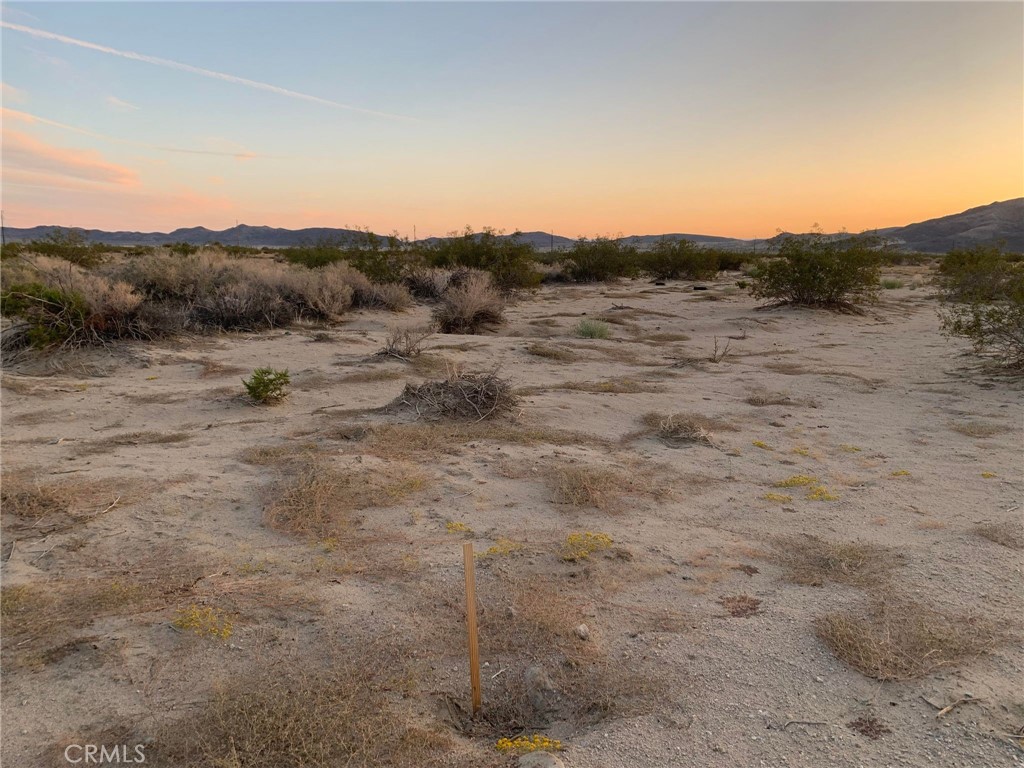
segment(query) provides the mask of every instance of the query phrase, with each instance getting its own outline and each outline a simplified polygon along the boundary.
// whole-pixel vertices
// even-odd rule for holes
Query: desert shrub
[[[638,258],[636,248],[629,244],[607,238],[597,238],[593,239],[581,238],[574,243],[572,248],[564,255],[564,273],[574,282],[598,282],[611,280],[620,277],[636,276],[638,269]]]
[[[189,256],[195,254],[200,251],[201,246],[185,242],[176,242],[167,244],[165,246],[171,254],[179,256]]]
[[[391,407],[405,407],[413,409],[419,416],[460,420],[481,421],[507,414],[518,405],[518,397],[514,394],[510,382],[497,376],[494,371],[483,374],[465,374],[453,369],[445,380],[429,381],[419,385],[407,384],[402,394],[392,402]]]
[[[434,309],[433,319],[442,333],[476,334],[503,323],[505,302],[501,295],[491,284],[489,276],[482,273],[473,273],[468,276],[463,285],[447,290],[441,303]]]
[[[456,271],[451,269],[435,267],[418,267],[410,270],[404,277],[403,282],[413,297],[424,300],[436,301],[441,299],[453,281]]]
[[[881,281],[881,285],[883,289],[890,290],[894,290],[903,287],[902,281],[892,278],[886,278]]]
[[[488,228],[477,234],[469,227],[462,233],[452,233],[449,237],[426,243],[417,244],[414,249],[418,259],[430,266],[448,268],[467,267],[486,271],[490,273],[495,286],[503,290],[536,286],[540,281],[540,274],[536,271],[535,250],[531,244],[520,240],[520,233],[516,232],[507,236]]]
[[[373,283],[367,293],[358,296],[358,306],[383,309],[390,311],[399,312],[413,305],[413,300],[407,288],[399,283]]]
[[[825,235],[816,234],[802,237],[787,237],[782,240],[777,256],[762,263],[750,289],[755,297],[773,300],[772,304],[787,304],[838,309],[852,309],[856,301],[872,297],[879,281],[879,253],[875,248],[876,240],[858,236],[837,240]]]
[[[0,295],[0,311],[4,316],[20,318],[21,323],[8,330],[4,342],[8,347],[29,346],[44,348],[53,346],[76,347],[100,344],[123,338],[151,338],[158,330],[149,326],[140,313],[143,298],[126,283],[113,281],[84,271],[75,265],[48,259],[39,259],[19,274],[24,278],[30,276],[31,281],[9,284],[6,280]]]
[[[573,327],[573,334],[581,338],[596,339],[606,339],[610,338],[611,332],[610,327],[602,321],[590,319],[583,319]]]
[[[267,285],[258,283],[229,283],[219,287],[210,294],[196,301],[191,308],[189,319],[190,327],[206,330],[212,329],[246,331],[251,332],[286,324],[291,320],[293,314],[283,299]]]
[[[280,401],[287,396],[287,387],[290,382],[290,376],[287,370],[280,371],[267,367],[255,369],[249,379],[243,379],[243,384],[249,397],[253,402],[261,404],[272,404]]]
[[[300,245],[283,249],[281,254],[287,261],[310,268],[322,267],[345,260],[345,244],[337,238],[321,237],[310,243],[304,243]]]
[[[713,277],[717,274],[719,267],[718,255],[712,251],[702,249],[691,241],[683,240],[672,240],[663,238],[657,242],[650,249],[639,256],[640,267],[643,271],[658,279],[705,279]]]
[[[940,266],[938,281],[944,306],[940,313],[944,334],[969,338],[977,353],[991,356],[999,363],[1011,368],[1024,369],[1024,264],[1010,260],[1010,256],[997,248],[979,246],[971,249],[950,251]]]
[[[714,255],[717,261],[718,269],[724,271],[740,271],[745,264],[752,263],[757,260],[756,254],[752,252],[734,251],[712,248],[706,248],[706,250]]]
[[[83,232],[76,230],[65,230],[57,229],[40,240],[35,240],[25,244],[24,251],[48,257],[60,259],[85,267],[93,266],[99,262],[99,258],[105,248],[99,244],[90,244]]]
[[[393,357],[407,361],[419,356],[422,352],[422,344],[435,332],[431,326],[424,328],[394,328],[389,331],[383,348],[377,352],[377,356],[384,357]]]

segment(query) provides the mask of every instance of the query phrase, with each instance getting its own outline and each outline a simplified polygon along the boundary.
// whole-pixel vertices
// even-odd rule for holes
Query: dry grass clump
[[[764,390],[753,393],[744,400],[748,404],[757,407],[763,407],[777,405],[794,405],[799,403],[789,396],[782,393],[774,393]]]
[[[864,675],[882,681],[895,681],[912,679],[986,653],[1001,640],[993,622],[976,616],[952,616],[906,599],[887,595],[875,598],[866,611],[828,614],[815,621],[816,634],[838,658]]]
[[[592,507],[602,511],[617,511],[624,495],[641,496],[659,499],[672,497],[672,489],[663,485],[664,480],[649,468],[633,467],[626,471],[607,467],[564,465],[552,469],[548,474],[548,484],[552,491],[555,503],[579,507]]]
[[[964,421],[950,424],[950,429],[966,436],[977,438],[988,438],[993,436],[1011,431],[1011,427],[1004,425],[978,421]]]
[[[605,468],[568,466],[555,469],[550,481],[556,503],[570,505],[574,507],[593,507],[600,510],[606,510],[615,505],[621,497],[624,485],[628,484],[628,477],[619,471]]]
[[[4,530],[7,535],[27,533],[32,538],[37,538],[85,524],[100,515],[118,506],[123,506],[138,500],[139,495],[145,493],[144,484],[137,480],[66,479],[59,481],[44,481],[31,471],[6,471],[0,483],[0,509],[4,517]]]
[[[297,461],[308,460],[318,452],[318,447],[312,443],[287,443],[275,445],[258,445],[248,447],[241,452],[239,459],[246,464],[263,467],[270,466],[283,466]]]
[[[155,611],[174,603],[189,593],[202,574],[193,564],[172,560],[162,551],[159,557],[133,566],[132,575],[105,576],[4,586],[0,592],[0,612],[3,616],[4,634],[3,654],[5,671],[12,666],[37,668],[58,662],[74,650],[81,640],[80,631],[99,619]]]
[[[491,283],[490,276],[485,273],[473,273],[459,286],[446,291],[442,301],[434,310],[433,317],[441,332],[457,334],[475,334],[494,328],[504,322],[505,301],[498,290]]]
[[[407,384],[402,394],[391,403],[392,408],[402,406],[412,409],[420,417],[469,421],[480,421],[496,418],[511,412],[518,405],[518,398],[513,392],[510,382],[497,376],[495,371],[479,374],[467,374],[452,368],[445,380],[430,381],[417,385]]]
[[[419,356],[422,352],[422,345],[434,332],[433,327],[419,328],[410,328],[394,328],[389,331],[383,348],[375,354],[379,357],[393,357],[406,362]]]
[[[344,765],[353,768],[403,768],[438,766],[497,766],[499,759],[482,751],[458,756],[451,737],[411,725],[392,707],[387,692],[402,686],[402,663],[375,643],[353,643],[351,650],[334,649],[329,663],[313,667],[295,660],[278,661],[215,688],[211,701],[164,729],[146,756],[161,765],[189,768],[263,768],[269,766],[301,766],[305,768],[333,768]]]
[[[808,534],[778,538],[773,542],[776,550],[768,557],[783,567],[785,579],[794,583],[806,586],[822,586],[827,580],[856,586],[863,586],[880,582],[887,577],[895,562],[895,556],[887,549],[863,542],[840,542],[828,541]]]
[[[972,529],[973,533],[995,543],[1011,549],[1024,550],[1024,525],[1018,522],[1006,522],[1002,523],[992,523],[980,525]]]
[[[721,597],[718,602],[726,609],[730,616],[737,618],[745,618],[756,614],[760,612],[761,600],[745,594]]]
[[[0,502],[3,514],[10,514],[24,519],[35,520],[51,515],[67,513],[74,498],[72,486],[68,483],[42,483],[27,472],[5,472],[0,485]]]
[[[580,359],[579,356],[567,348],[539,343],[532,343],[526,349],[527,353],[532,355],[562,362],[574,362]]]
[[[428,485],[428,478],[415,467],[398,464],[378,468],[340,471],[319,462],[309,462],[291,477],[272,485],[269,491],[271,500],[264,510],[264,518],[267,525],[273,529],[317,540],[333,538],[350,532],[353,522],[350,513],[368,508],[397,506]]]
[[[643,424],[659,438],[670,445],[698,444],[711,445],[714,433],[720,431],[736,431],[736,427],[727,421],[695,414],[680,413],[669,415],[651,412],[642,417]]]

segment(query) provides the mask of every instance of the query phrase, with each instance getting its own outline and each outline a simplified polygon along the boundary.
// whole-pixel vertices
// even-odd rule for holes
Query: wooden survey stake
[[[472,699],[472,713],[474,717],[479,711],[481,704],[480,662],[477,629],[477,616],[475,592],[475,579],[473,546],[472,542],[465,542],[464,547],[464,561],[466,592],[467,620],[470,672]]]

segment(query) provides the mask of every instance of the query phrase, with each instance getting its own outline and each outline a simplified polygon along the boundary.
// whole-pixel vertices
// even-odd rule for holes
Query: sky
[[[163,231],[192,226],[357,227],[422,238],[470,227],[553,232],[570,237],[680,232],[745,237],[821,228],[854,231],[906,224],[1024,195],[1024,4],[983,2],[341,3],[22,2],[2,4],[2,204],[6,226],[62,225],[113,230]]]

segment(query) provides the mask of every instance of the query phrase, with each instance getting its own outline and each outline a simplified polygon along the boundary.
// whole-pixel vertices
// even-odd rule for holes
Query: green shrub
[[[610,338],[611,333],[609,325],[601,321],[589,319],[583,319],[573,329],[575,335],[582,338],[595,339],[606,339]]]
[[[969,248],[951,250],[939,263],[937,283],[945,301],[964,302],[987,302],[1004,298],[1010,285],[1017,277],[1020,264],[1013,255],[1002,251],[999,247],[982,245]]]
[[[886,278],[881,281],[881,285],[884,289],[889,290],[899,289],[899,288],[903,287],[903,282],[897,279]]]
[[[977,353],[990,356],[1006,367],[1024,370],[1024,263],[1013,261],[1013,256],[996,248],[980,246],[971,249],[950,251],[940,266],[938,281],[944,306],[940,313],[943,330],[947,335],[965,337],[971,340]]]
[[[280,401],[287,396],[286,388],[290,383],[290,377],[287,370],[280,371],[267,367],[255,369],[249,379],[242,380],[249,397],[254,402],[260,404],[272,404]]]
[[[642,270],[657,279],[682,279],[699,280],[713,278],[719,270],[719,259],[716,253],[701,248],[690,241],[661,239],[651,249],[639,255],[639,263]]]
[[[760,265],[751,288],[752,294],[758,298],[771,299],[773,304],[787,304],[838,309],[851,309],[857,301],[872,297],[879,283],[879,258],[876,239],[856,236],[837,240],[825,235],[814,235],[783,238],[776,258],[765,259]]]
[[[150,338],[158,333],[148,325],[141,310],[142,298],[129,285],[82,272],[71,264],[53,271],[38,270],[32,282],[22,282],[6,285],[0,295],[0,311],[5,316],[21,320],[8,333],[4,343],[8,348],[26,346],[45,348],[60,345],[71,348],[104,343],[110,340],[125,338]]]
[[[40,240],[34,240],[24,245],[24,251],[54,258],[58,258],[83,267],[93,266],[98,263],[104,248],[101,244],[90,245],[83,232],[76,230],[65,230],[57,229]]]
[[[490,272],[494,286],[504,290],[533,287],[539,284],[541,276],[536,267],[536,252],[532,244],[521,241],[519,231],[507,236],[487,227],[478,234],[468,227],[461,234],[452,233],[449,237],[428,243],[417,244],[414,248],[416,256],[412,263],[423,263],[431,267],[451,269],[470,268]]]
[[[200,246],[185,242],[176,242],[172,243],[166,244],[167,249],[173,254],[180,256],[190,256],[200,251]]]
[[[620,277],[631,277],[638,273],[638,255],[635,247],[610,238],[597,238],[592,240],[581,238],[575,242],[572,248],[564,254],[565,265],[564,272],[570,280],[577,282],[596,282],[607,281]]]
[[[756,261],[757,257],[753,252],[731,251],[721,249],[709,248],[708,251],[712,253],[717,257],[718,265],[718,269],[722,271],[740,271],[744,264]]]

